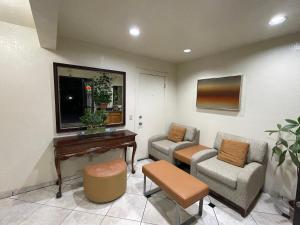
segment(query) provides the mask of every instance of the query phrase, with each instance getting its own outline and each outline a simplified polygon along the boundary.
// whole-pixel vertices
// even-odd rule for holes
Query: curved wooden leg
[[[60,166],[60,160],[57,158],[55,158],[55,164],[58,178],[57,183],[58,186],[59,184],[59,189],[56,195],[56,198],[60,198],[62,195],[61,187],[62,185],[61,171]]]
[[[133,150],[131,163],[132,165],[131,164],[132,168],[132,174],[136,173],[135,172],[134,165],[134,159],[137,146],[135,141],[133,145]]]
[[[124,147],[124,159],[127,164],[127,147],[128,146]]]

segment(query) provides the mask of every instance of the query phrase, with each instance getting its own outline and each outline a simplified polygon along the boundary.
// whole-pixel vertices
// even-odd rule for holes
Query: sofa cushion
[[[152,143],[152,147],[153,147],[162,153],[166,155],[168,155],[169,149],[171,146],[175,144],[175,143],[169,140],[166,139],[164,140],[157,141]]]
[[[221,132],[218,132],[214,143],[214,148],[218,150],[220,150],[221,144],[223,139],[238,141],[249,143],[249,149],[247,159],[247,163],[256,162],[263,164],[267,150],[267,143],[262,141],[251,139],[246,138],[230,134]]]
[[[184,137],[184,141],[192,141],[190,142],[194,141],[196,134],[197,130],[195,129],[197,128],[191,127],[186,126],[186,132]]]
[[[249,150],[249,145],[248,143],[235,141],[223,139],[218,155],[218,159],[236,166],[243,167],[244,167],[247,158],[248,148]]]
[[[237,179],[239,174],[243,169],[243,168],[232,165],[223,161],[217,159],[217,156],[216,156],[201,162],[197,164],[197,170],[198,172],[203,174],[233,189],[236,189],[237,185]]]
[[[170,128],[168,135],[168,138],[169,140],[177,143],[177,142],[181,142],[182,141],[184,137],[186,132],[186,128],[185,127],[173,124]]]

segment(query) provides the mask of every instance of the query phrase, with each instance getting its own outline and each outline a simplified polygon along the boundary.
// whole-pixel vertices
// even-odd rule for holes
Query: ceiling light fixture
[[[135,37],[140,35],[140,31],[138,27],[132,27],[129,29],[129,33],[133,36],[135,36]]]
[[[189,53],[193,50],[190,49],[184,49],[184,53]]]
[[[269,25],[272,26],[278,25],[286,21],[287,17],[284,15],[281,14],[277,15],[271,18],[269,22]]]

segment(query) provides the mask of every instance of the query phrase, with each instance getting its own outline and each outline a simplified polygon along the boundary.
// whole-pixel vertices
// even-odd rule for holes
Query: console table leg
[[[132,166],[131,164],[132,168],[132,174],[136,173],[135,172],[134,165],[134,159],[137,146],[135,141],[134,143],[133,146],[132,161],[131,162]]]
[[[127,164],[127,147],[128,146],[124,147],[124,159]]]
[[[61,189],[62,183],[61,173],[60,164],[60,160],[57,158],[55,158],[55,164],[58,178],[57,183],[59,185],[59,189],[56,195],[56,198],[60,198],[62,195]]]

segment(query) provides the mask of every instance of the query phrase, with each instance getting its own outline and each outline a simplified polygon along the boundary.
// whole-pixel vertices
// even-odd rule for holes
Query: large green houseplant
[[[300,163],[299,157],[300,153],[300,118],[299,116],[297,120],[287,119],[285,120],[287,124],[281,125],[282,124],[277,124],[277,129],[275,130],[267,130],[266,132],[270,135],[274,134],[275,132],[278,136],[278,139],[275,145],[272,149],[272,157],[277,154],[278,159],[278,163],[277,167],[281,166],[284,162],[286,159],[286,154],[290,155],[290,157],[294,165],[296,166],[297,170],[298,177],[297,186],[297,190],[300,188],[300,181],[299,177]],[[290,201],[290,206],[291,204],[294,209],[295,205],[295,201]],[[297,196],[296,199],[299,199],[300,196]],[[297,191],[297,193],[298,195],[300,191]]]
[[[101,74],[94,78],[94,98],[95,104],[100,106],[101,109],[103,109],[107,108],[107,106],[112,100],[112,78],[106,73],[99,73]]]

